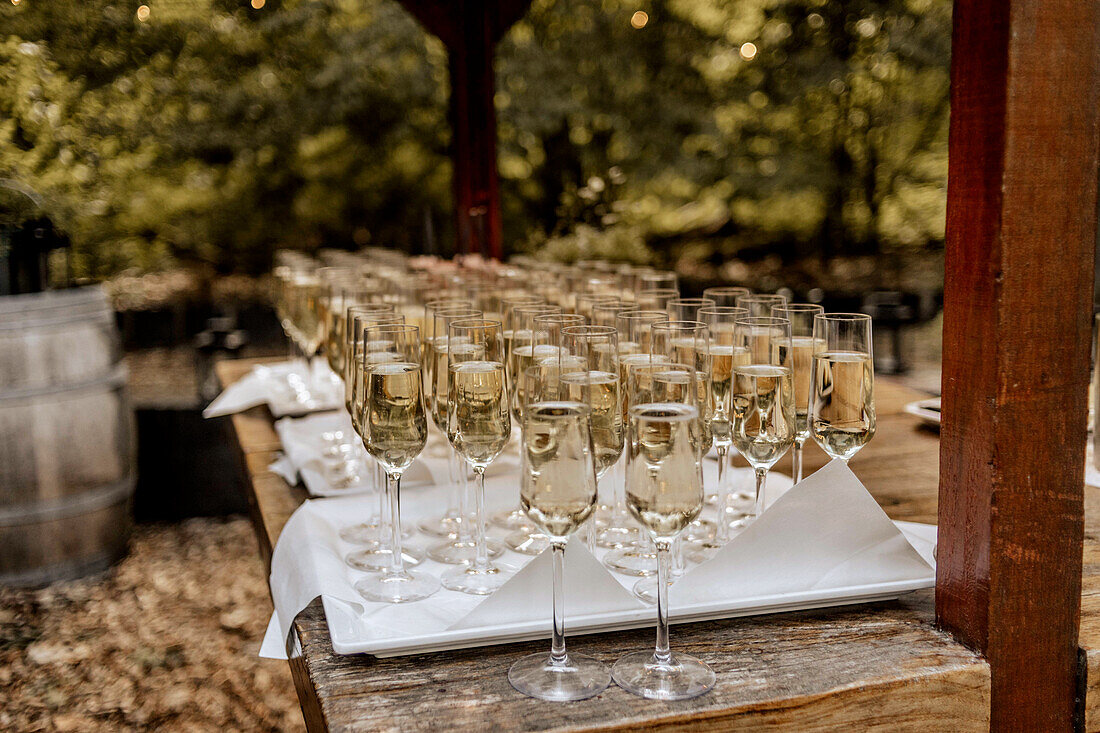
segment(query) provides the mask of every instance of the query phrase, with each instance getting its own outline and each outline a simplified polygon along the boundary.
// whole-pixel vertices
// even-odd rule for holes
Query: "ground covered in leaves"
[[[0,590],[0,731],[292,731],[304,728],[287,664],[256,657],[272,609],[251,525],[243,518],[225,519],[191,519],[178,524],[141,525],[136,529],[129,556],[108,575],[32,591]]]

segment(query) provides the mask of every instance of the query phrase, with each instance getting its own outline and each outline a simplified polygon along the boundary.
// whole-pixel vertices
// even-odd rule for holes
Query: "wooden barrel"
[[[104,292],[97,287],[0,297],[0,585],[34,586],[77,577],[107,568],[125,553],[131,527],[130,505],[135,481],[135,435],[119,341],[112,310]]]

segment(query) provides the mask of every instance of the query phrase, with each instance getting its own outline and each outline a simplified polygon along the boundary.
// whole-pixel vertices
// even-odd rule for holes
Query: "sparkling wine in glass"
[[[737,322],[739,342],[749,347],[750,360],[748,364],[734,368],[731,389],[731,423],[733,444],[753,468],[756,480],[753,518],[758,517],[767,506],[765,491],[767,472],[793,444],[796,430],[790,343],[790,322],[785,319],[766,317],[749,317]]]
[[[393,344],[384,351],[390,358],[365,359],[364,401],[360,421],[362,426],[365,448],[386,471],[386,489],[390,518],[391,565],[379,574],[369,576],[357,582],[354,587],[363,597],[371,601],[395,603],[419,600],[435,593],[439,588],[439,581],[431,575],[406,569],[403,555],[399,497],[401,476],[423,449],[428,436],[427,417],[423,396],[423,375],[421,361],[421,340],[419,327],[404,325],[381,325],[364,329],[364,345],[368,350],[371,344]]]
[[[612,677],[619,686],[635,695],[659,700],[681,700],[703,695],[715,685],[715,674],[706,663],[690,655],[672,652],[669,645],[667,580],[672,542],[701,512],[704,501],[700,452],[695,434],[699,416],[697,408],[680,403],[642,403],[631,408],[629,414],[630,427],[627,454],[627,500],[631,513],[650,535],[656,547],[658,562],[657,589],[657,640],[654,652],[635,652],[620,658],[612,668]]]
[[[563,576],[565,550],[569,535],[591,516],[597,501],[596,479],[587,405],[572,401],[531,402],[524,408],[524,421],[521,478],[521,503],[533,523],[548,536],[553,555],[553,628],[551,654],[531,654],[516,661],[509,670],[509,680],[515,689],[529,696],[552,701],[580,700],[599,694],[611,683],[607,666],[591,657],[567,653],[564,634],[564,599]]]
[[[773,307],[772,316],[791,321],[791,364],[794,389],[796,424],[795,442],[792,448],[792,476],[795,484],[803,479],[803,445],[810,435],[808,415],[809,411],[812,380],[812,365],[814,353],[824,350],[816,348],[813,330],[815,316],[824,312],[822,306],[814,304],[793,303],[782,306]]]
[[[812,367],[812,390],[809,419],[811,432],[815,440],[829,456],[847,461],[873,437],[876,427],[871,317],[861,314],[817,314],[814,320],[814,335],[815,349]]]
[[[475,556],[468,565],[456,567],[446,572],[441,578],[443,585],[449,589],[476,595],[487,595],[496,591],[507,579],[514,569],[491,562],[487,545],[485,503],[485,470],[502,452],[511,435],[511,417],[505,380],[505,358],[501,322],[476,318],[454,321],[449,327],[450,348],[448,362],[448,409],[447,436],[455,451],[469,464],[475,475]],[[453,349],[453,344],[462,344],[462,350]]]

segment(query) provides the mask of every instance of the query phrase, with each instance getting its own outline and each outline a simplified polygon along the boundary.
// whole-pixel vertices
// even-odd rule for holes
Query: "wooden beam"
[[[482,254],[499,259],[502,253],[502,224],[498,173],[496,156],[495,79],[493,68],[495,12],[480,0],[459,0],[451,16],[457,25],[453,43],[449,47],[449,64],[451,88],[449,113],[452,131],[452,156],[454,164],[454,187],[456,226],[459,252],[474,252],[484,247]]]
[[[1095,234],[1100,88],[1100,4],[1094,0],[956,0],[954,12],[943,358],[943,395],[937,596],[937,622],[989,658],[992,675],[992,730],[1071,730],[1073,725],[1081,574],[1083,470]]]

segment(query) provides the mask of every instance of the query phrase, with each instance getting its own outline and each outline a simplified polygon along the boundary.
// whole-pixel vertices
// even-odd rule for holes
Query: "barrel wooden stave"
[[[130,509],[135,469],[134,423],[112,313],[103,292],[95,288],[72,291],[0,298],[0,585],[38,585],[102,570],[124,554],[131,527]]]

